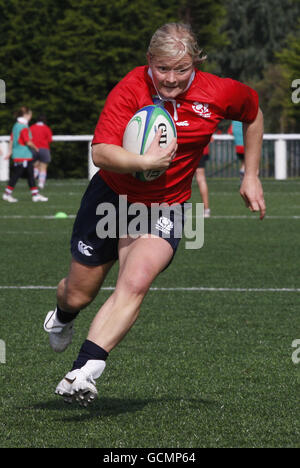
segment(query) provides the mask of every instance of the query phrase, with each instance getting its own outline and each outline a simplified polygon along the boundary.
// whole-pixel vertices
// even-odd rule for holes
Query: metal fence
[[[264,136],[260,169],[260,177],[265,178],[285,179],[289,178],[300,177],[300,134],[265,134]],[[210,157],[207,163],[206,168],[207,177],[213,177],[232,178],[239,177],[239,162],[235,152],[234,141],[232,135],[214,135],[214,139],[210,146]],[[91,147],[92,135],[62,135],[58,136],[54,136],[53,140],[59,142],[69,142],[86,141],[87,145],[88,171],[87,177],[91,178],[94,173],[98,170],[94,165],[91,158]],[[3,159],[7,151],[9,136],[0,136],[0,180],[4,181],[9,179],[9,162]]]
[[[291,135],[283,134],[265,134],[263,142],[261,163],[260,166],[260,176],[263,178],[273,178],[280,179],[291,178],[300,176],[300,135],[296,134]],[[228,135],[216,135],[213,142],[210,145],[210,157],[207,163],[206,168],[207,177],[230,177],[234,178],[239,176],[239,161],[236,154],[233,137]],[[277,145],[279,141],[282,145]]]

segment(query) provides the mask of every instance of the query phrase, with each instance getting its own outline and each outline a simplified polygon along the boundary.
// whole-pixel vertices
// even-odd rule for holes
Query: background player
[[[204,206],[204,218],[209,218],[211,214],[209,203],[209,194],[207,182],[206,177],[206,164],[210,157],[209,152],[209,144],[203,149],[203,155],[199,162],[198,168],[196,170],[196,179],[200,193]]]
[[[51,162],[50,145],[52,141],[52,136],[53,136],[51,128],[47,125],[47,121],[46,116],[42,114],[38,116],[37,122],[30,127],[32,135],[32,140],[34,144],[38,147],[38,151],[34,155],[34,175],[38,180],[38,187],[42,189],[44,188],[46,181],[48,164]]]
[[[235,151],[240,163],[240,181],[242,182],[244,176],[245,170],[245,162],[244,164],[245,152],[243,134],[243,126],[242,122],[238,121],[233,121],[228,130],[228,133],[233,135],[234,139],[235,147]]]
[[[13,127],[9,147],[9,151],[5,158],[6,159],[12,158],[14,166],[10,178],[9,182],[2,197],[7,202],[13,203],[18,201],[12,194],[19,178],[21,177],[24,171],[26,171],[28,183],[31,193],[33,202],[45,202],[49,199],[40,194],[38,189],[35,184],[33,166],[33,151],[38,151],[38,147],[33,142],[31,132],[28,125],[32,117],[32,112],[28,107],[24,106],[17,111],[17,120]]]

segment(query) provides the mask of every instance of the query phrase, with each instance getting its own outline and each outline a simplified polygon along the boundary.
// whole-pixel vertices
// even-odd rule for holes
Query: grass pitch
[[[80,314],[76,322],[76,333],[72,344],[62,355],[51,352],[43,325],[45,314],[55,306],[55,288],[59,280],[66,275],[70,259],[69,242],[73,221],[87,180],[48,181],[45,193],[50,198],[48,203],[32,203],[24,180],[20,181],[14,193],[20,203],[10,204],[0,201],[1,266],[0,289],[0,338],[2,345],[0,368],[0,447],[198,448],[205,447],[300,447],[300,413],[299,409],[300,365],[292,363],[292,341],[300,339],[299,318],[300,289],[299,278],[300,211],[300,181],[263,181],[269,217],[262,222],[245,208],[239,196],[237,180],[213,180],[209,181],[212,218],[205,221],[205,243],[201,250],[186,250],[183,239],[172,265],[159,276],[145,299],[139,319],[121,344],[109,355],[105,372],[98,382],[99,398],[94,405],[86,409],[66,404],[53,394],[57,383],[69,369],[86,334],[94,314],[109,295],[117,274],[116,267],[112,270],[95,302]],[[201,202],[196,184],[191,198],[193,202]],[[57,211],[64,211],[70,216],[66,219],[54,219]]]

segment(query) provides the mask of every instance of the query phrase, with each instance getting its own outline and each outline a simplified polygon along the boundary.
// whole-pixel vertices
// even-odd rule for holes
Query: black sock
[[[57,317],[60,322],[64,324],[67,323],[68,323],[75,319],[77,315],[78,315],[80,311],[74,313],[66,312],[60,309],[58,305],[57,306]]]
[[[72,370],[78,369],[84,366],[88,360],[101,360],[105,361],[106,360],[108,356],[108,352],[106,351],[95,343],[89,340],[85,340],[85,341],[81,347],[77,359],[74,361],[73,366],[71,370],[74,371]]]

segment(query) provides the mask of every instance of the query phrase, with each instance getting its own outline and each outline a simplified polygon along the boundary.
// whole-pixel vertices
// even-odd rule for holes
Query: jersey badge
[[[209,109],[209,105],[206,103],[204,103],[194,102],[192,106],[193,109],[195,113],[204,118],[208,118],[211,117],[211,113]]]

